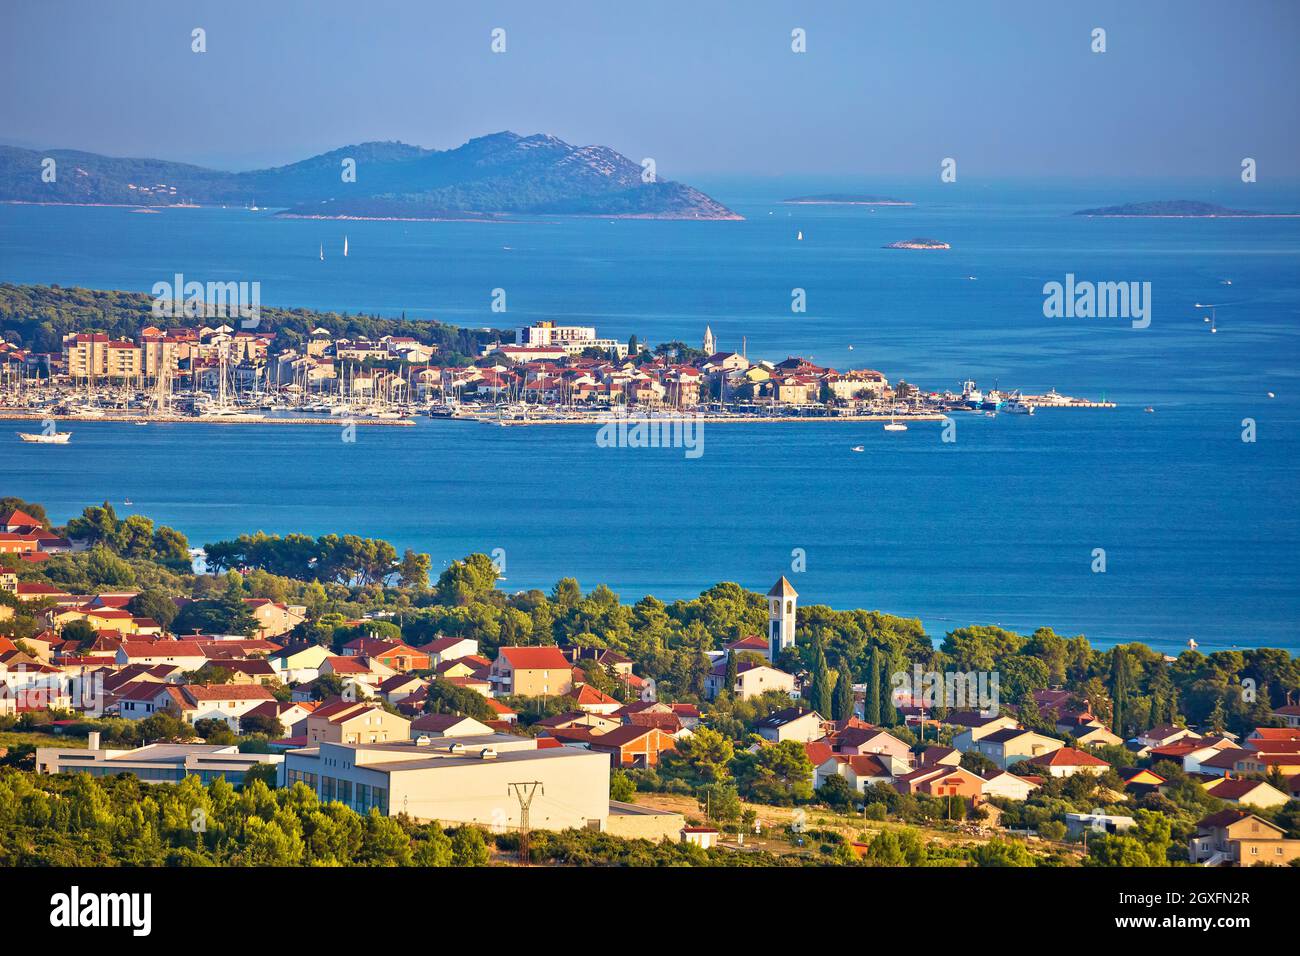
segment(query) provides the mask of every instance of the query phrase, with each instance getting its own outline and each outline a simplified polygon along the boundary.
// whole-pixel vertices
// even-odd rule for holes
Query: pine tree
[[[733,695],[738,677],[738,661],[735,649],[728,653],[725,675],[725,692]]]

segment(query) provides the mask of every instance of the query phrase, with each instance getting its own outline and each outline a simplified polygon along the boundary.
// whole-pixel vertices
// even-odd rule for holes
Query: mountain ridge
[[[574,146],[548,134],[520,135],[508,130],[476,137],[453,149],[439,150],[393,141],[372,141],[344,146],[284,165],[242,172],[229,172],[153,158],[110,157],[78,150],[30,150],[0,145],[0,201],[154,207],[181,205],[257,205],[283,208],[281,215],[338,218],[484,218],[530,214],[717,220],[744,218],[690,185],[666,180],[642,181],[642,166],[606,145]],[[43,182],[41,163],[48,156],[56,161],[56,182]],[[356,182],[342,181],[342,161],[349,158],[356,160]]]

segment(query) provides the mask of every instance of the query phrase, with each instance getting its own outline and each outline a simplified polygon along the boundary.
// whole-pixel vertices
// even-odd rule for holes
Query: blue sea
[[[586,588],[606,582],[624,597],[690,598],[719,580],[764,590],[784,572],[807,604],[870,608],[921,619],[934,636],[967,623],[995,623],[1024,632],[1045,625],[1102,645],[1138,639],[1174,653],[1193,637],[1204,650],[1268,645],[1300,653],[1300,521],[1300,219],[1091,219],[1070,215],[1077,208],[1156,198],[1191,198],[1274,212],[1300,209],[1295,190],[1203,185],[1176,193],[1150,184],[874,184],[870,191],[915,199],[915,207],[789,206],[781,197],[858,186],[793,180],[693,182],[746,217],[743,223],[530,219],[491,223],[337,222],[277,219],[270,210],[180,209],[145,215],[118,208],[0,206],[0,280],[146,291],[177,273],[202,281],[260,281],[262,304],[424,317],[472,327],[522,325],[541,319],[597,326],[602,335],[697,344],[710,325],[721,348],[778,361],[794,354],[841,369],[869,367],[930,389],[956,388],[960,381],[1110,400],[1119,408],[958,417],[954,443],[932,422],[887,435],[877,423],[706,425],[704,455],[688,460],[680,449],[601,449],[588,427],[502,428],[423,419],[413,428],[359,429],[352,444],[336,428],[75,423],[66,448],[0,441],[0,491],[44,502],[58,522],[103,499],[180,528],[197,544],[251,530],[364,533],[433,554],[435,570],[468,552],[505,549],[507,588],[545,587],[570,574]],[[1126,319],[1045,319],[1043,283],[1076,280],[1151,282],[1151,327],[1135,330]],[[943,252],[884,250],[888,241],[932,236],[953,244]],[[794,288],[806,290],[807,313],[790,311]],[[506,290],[507,314],[490,311],[496,288]],[[1196,303],[1217,305],[1214,335]],[[1254,420],[1256,441],[1243,442],[1243,419]],[[1097,548],[1105,551],[1105,573],[1093,572]],[[796,548],[806,555],[806,569],[792,569]]]

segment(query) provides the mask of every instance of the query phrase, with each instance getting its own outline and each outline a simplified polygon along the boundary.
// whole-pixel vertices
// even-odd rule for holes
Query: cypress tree
[[[873,646],[870,657],[870,663],[864,705],[864,719],[875,726],[881,724],[881,709],[882,679],[881,654],[878,646]]]
[[[845,662],[841,661],[834,692],[834,716],[840,720],[850,720],[854,715],[854,702],[851,673]]]
[[[1127,657],[1121,647],[1117,646],[1112,650],[1111,669],[1112,731],[1122,737],[1126,737],[1125,728],[1129,718],[1129,697],[1131,689],[1131,680]]]
[[[734,694],[735,687],[738,677],[738,662],[735,651],[728,652],[728,657],[725,674],[725,690],[728,695]]]
[[[832,709],[831,689],[829,675],[829,670],[823,647],[819,640],[814,661],[813,676],[814,685],[811,700],[812,708],[823,716],[830,716]]]
[[[890,675],[893,670],[893,657],[891,656],[889,666],[882,666],[880,687],[881,699],[881,725],[888,727],[895,726],[901,721],[893,699],[893,686]],[[882,664],[885,663],[882,657]]]

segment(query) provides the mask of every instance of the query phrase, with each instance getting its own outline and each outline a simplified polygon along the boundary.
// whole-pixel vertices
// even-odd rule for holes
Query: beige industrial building
[[[607,755],[571,747],[538,748],[537,739],[501,734],[482,735],[369,744],[328,742],[287,752],[281,773],[281,784],[307,783],[322,800],[337,800],[365,815],[373,806],[390,817],[405,813],[413,819],[451,824],[476,824],[498,831],[520,827],[520,803],[516,791],[538,785],[530,807],[530,826],[535,829],[606,828],[610,810],[609,791],[610,762]]]

